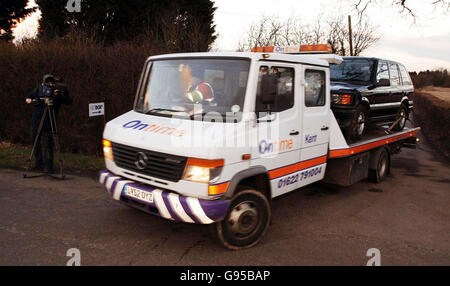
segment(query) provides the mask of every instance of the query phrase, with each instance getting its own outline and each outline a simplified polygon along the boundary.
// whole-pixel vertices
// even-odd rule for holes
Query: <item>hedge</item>
[[[105,101],[106,115],[107,121],[131,109],[133,104],[135,93],[143,63],[148,56],[157,53],[150,45],[137,46],[125,43],[118,43],[112,46],[106,47],[96,44],[93,40],[76,37],[70,38],[57,39],[50,42],[31,41],[18,46],[6,43],[0,43],[0,101],[2,106],[0,114],[0,140],[14,143],[31,144],[30,131],[31,117],[33,106],[25,104],[25,96],[41,83],[43,75],[49,73],[63,78],[74,100],[72,105],[61,108],[58,118],[61,145],[63,151],[84,154],[101,155],[101,140],[103,128],[103,120],[102,116],[88,118],[88,104],[92,102]]]

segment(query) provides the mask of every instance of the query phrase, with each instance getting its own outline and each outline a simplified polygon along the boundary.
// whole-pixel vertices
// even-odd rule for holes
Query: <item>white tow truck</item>
[[[174,221],[190,223],[210,224],[220,243],[230,249],[248,248],[257,244],[266,232],[270,224],[272,199],[318,181],[347,186],[367,178],[379,183],[389,172],[391,156],[404,147],[415,147],[418,128],[410,128],[394,132],[387,129],[370,131],[362,140],[350,143],[346,141],[330,108],[330,88],[329,65],[341,63],[342,57],[329,53],[327,45],[312,45],[295,48],[277,47],[259,48],[250,53],[193,53],[152,56],[145,63],[132,110],[108,122],[104,130],[103,145],[106,169],[100,172],[99,180],[114,199],[134,208]]]

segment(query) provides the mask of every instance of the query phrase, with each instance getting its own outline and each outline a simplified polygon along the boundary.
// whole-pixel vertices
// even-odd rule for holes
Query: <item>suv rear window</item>
[[[391,86],[397,86],[401,85],[401,82],[398,68],[397,64],[391,63],[389,65],[390,74],[390,78]]]
[[[403,84],[404,85],[412,85],[412,84],[409,74],[406,69],[403,65],[399,65],[401,76]]]

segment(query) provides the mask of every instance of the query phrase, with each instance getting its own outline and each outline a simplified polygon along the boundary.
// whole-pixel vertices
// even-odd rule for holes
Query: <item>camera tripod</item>
[[[59,179],[64,180],[65,176],[63,172],[63,162],[60,150],[60,148],[56,118],[53,103],[53,99],[48,97],[36,99],[31,102],[37,103],[39,99],[40,100],[45,102],[45,108],[41,118],[40,122],[34,141],[32,149],[30,156],[28,160],[28,165],[23,175],[23,178],[33,178],[43,176],[50,176]],[[33,158],[38,142],[41,138],[45,120],[48,115],[51,129],[51,135],[57,156],[59,164],[59,176],[55,176],[49,173],[48,174],[44,173],[44,174],[28,176],[28,172],[30,171]],[[39,152],[42,150],[36,150]]]

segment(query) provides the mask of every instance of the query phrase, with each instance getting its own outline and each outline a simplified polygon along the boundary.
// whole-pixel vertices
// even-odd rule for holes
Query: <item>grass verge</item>
[[[442,100],[423,90],[415,93],[413,100],[414,100],[414,117],[422,128],[423,133],[434,147],[448,160],[450,160],[450,103],[446,101]]]
[[[83,155],[68,153],[62,153],[64,170],[72,173],[76,173],[82,175],[88,175],[95,174],[100,170],[105,168],[104,159],[100,157]],[[4,167],[16,169],[21,169],[25,170],[28,164],[29,156],[31,152],[31,146],[24,146],[7,142],[0,142],[0,167]],[[55,169],[58,167],[56,152],[54,155]]]

